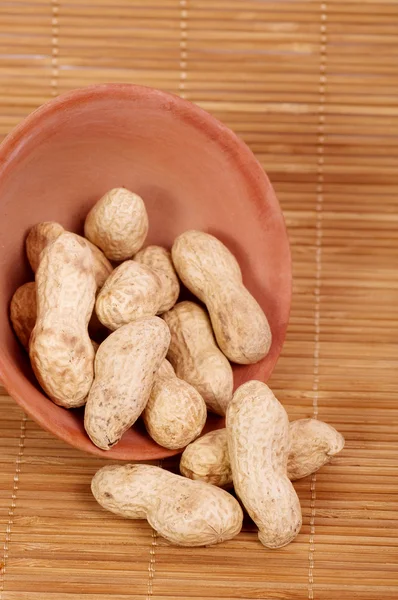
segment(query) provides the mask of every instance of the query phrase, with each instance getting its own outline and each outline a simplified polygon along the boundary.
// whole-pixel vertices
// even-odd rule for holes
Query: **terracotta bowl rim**
[[[184,116],[195,117],[196,126],[200,128],[211,137],[222,135],[223,146],[233,151],[240,159],[241,164],[246,164],[246,168],[242,169],[242,174],[256,188],[260,187],[268,189],[267,198],[281,213],[287,248],[287,257],[290,270],[286,297],[284,301],[286,318],[288,323],[291,310],[292,292],[292,266],[291,251],[284,216],[267,174],[253,153],[243,140],[228,127],[211,114],[192,102],[174,94],[147,86],[125,83],[101,83],[78,88],[51,99],[30,113],[9,133],[0,145],[0,179],[4,174],[24,139],[40,126],[46,118],[68,108],[105,98],[109,96],[126,100],[134,100],[151,97],[159,99],[159,108]],[[24,378],[13,370],[0,347],[0,379],[10,395],[23,410],[29,416],[45,430],[73,447],[85,452],[111,460],[129,460],[112,456],[98,448],[93,444],[88,448],[78,435],[70,434],[67,430],[56,431],[41,416],[36,414],[34,407],[19,387]],[[159,451],[153,460],[169,457],[178,454],[182,450],[169,450],[159,446]],[[279,358],[280,352],[269,364],[269,373],[272,373]],[[287,325],[279,337],[281,348],[286,338]]]

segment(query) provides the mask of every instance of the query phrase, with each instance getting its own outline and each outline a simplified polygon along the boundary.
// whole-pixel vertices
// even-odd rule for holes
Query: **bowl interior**
[[[111,188],[124,186],[144,197],[149,215],[150,227],[147,242],[169,247],[178,234],[189,228],[204,230],[219,237],[237,257],[242,269],[244,282],[265,310],[273,332],[273,343],[269,355],[258,364],[234,367],[235,386],[251,378],[266,380],[274,367],[282,346],[288,321],[291,293],[291,272],[289,246],[281,211],[269,181],[249,150],[232,132],[194,105],[159,91],[128,85],[102,85],[76,91],[52,101],[28,117],[0,147],[0,376],[11,394],[30,416],[46,429],[78,448],[111,458],[136,460],[159,458],[173,454],[155,444],[139,425],[128,431],[119,444],[106,453],[96,448],[84,433],[81,411],[68,411],[53,404],[40,390],[32,374],[27,357],[14,336],[9,321],[9,302],[16,287],[34,278],[25,257],[24,243],[29,227],[41,221],[55,220],[70,230],[81,233],[85,215],[98,198]],[[207,426],[213,428],[223,425],[221,419],[211,417]]]

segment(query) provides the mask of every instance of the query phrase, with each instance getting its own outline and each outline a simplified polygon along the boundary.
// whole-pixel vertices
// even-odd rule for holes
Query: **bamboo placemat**
[[[255,0],[84,0],[17,0],[0,3],[0,134],[5,135],[29,112],[55,94],[89,83],[108,81],[138,82],[172,91],[200,104],[234,129],[250,145],[273,181],[287,220],[293,255],[294,285],[293,310],[286,344],[271,383],[292,418],[315,415],[335,425],[348,439],[344,453],[317,474],[296,484],[304,510],[304,524],[297,541],[280,551],[268,551],[260,545],[250,523],[235,540],[214,548],[189,550],[170,547],[143,522],[126,522],[103,512],[91,497],[88,481],[102,462],[69,448],[27,419],[0,387],[0,600],[79,600],[238,599],[392,600],[398,597],[398,408],[397,404],[398,330],[398,198],[398,0],[265,1]]]

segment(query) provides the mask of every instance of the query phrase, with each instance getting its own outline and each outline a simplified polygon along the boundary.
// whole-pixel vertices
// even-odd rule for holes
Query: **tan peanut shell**
[[[287,475],[287,464],[289,448],[289,423],[287,413],[267,385],[258,381],[249,381],[238,388],[227,410],[226,423],[228,442],[228,447],[235,490],[249,514],[259,529],[259,538],[262,544],[270,548],[280,548],[291,542],[300,531],[302,520],[300,503],[297,495]]]
[[[290,443],[290,451],[288,457],[287,471],[290,479],[295,480],[305,477],[315,472],[329,461],[344,448],[345,441],[343,436],[334,428],[326,423],[318,420],[309,418],[307,419],[301,419],[291,422],[289,427]]]
[[[37,320],[30,339],[30,357],[33,369],[40,384],[48,395],[55,403],[68,408],[80,406],[84,404],[93,380],[93,372],[94,350],[88,334],[88,323],[93,309],[96,287],[92,265],[92,254],[88,246],[74,234],[65,232],[43,250],[39,267],[36,274],[37,308]]]
[[[158,316],[139,320],[121,327],[102,342],[95,356],[95,378],[87,400],[84,421],[85,429],[93,443],[103,450],[107,450],[118,442],[127,429],[131,427],[142,413],[149,398],[156,374],[167,352],[170,339],[170,333],[165,323]]]
[[[36,287],[35,282],[30,282],[24,284],[17,289],[12,298],[10,305],[10,318],[15,332],[18,338],[27,351],[29,348],[29,339],[36,322],[37,309],[36,302]]]
[[[158,310],[158,314],[162,314],[173,307],[177,301],[180,291],[180,284],[172,262],[171,255],[166,249],[160,246],[148,246],[137,253],[133,259],[137,262],[151,268],[157,273],[161,280],[162,294],[163,298],[162,303]]]
[[[29,350],[29,341],[31,333],[36,323],[37,316],[36,285],[35,281],[21,285],[15,292],[11,301],[10,310],[10,316],[14,330],[26,350]],[[99,345],[95,340],[90,340],[95,352],[98,350]]]
[[[148,230],[148,218],[145,206],[141,197],[124,188],[114,188],[105,194],[93,207],[86,217],[84,230],[86,238],[101,249],[109,260],[123,261],[132,257],[143,246]]]
[[[212,545],[231,539],[241,531],[243,516],[242,510],[236,499],[226,491],[202,482],[195,482],[164,470],[155,466],[134,464],[136,465],[109,465],[102,468],[94,475],[91,485],[92,493],[99,504],[105,509],[128,519],[146,519],[157,532],[170,542],[179,546],[191,547]]]
[[[290,446],[287,467],[287,474],[290,480],[296,480],[307,476],[315,472],[343,449],[344,445],[344,437],[331,426],[321,421],[313,419],[301,419],[289,423]],[[189,444],[182,454],[180,464],[180,470],[183,475],[192,479],[205,481],[214,485],[227,488],[233,485],[231,466],[228,451],[227,433],[225,428],[210,432]]]
[[[162,363],[157,373],[148,402],[143,413],[143,419],[149,435],[160,445],[169,449],[176,449],[183,448],[199,436],[205,424],[207,414],[206,405],[202,397],[193,386],[177,377],[171,364],[165,359]]]
[[[223,243],[213,236],[200,231],[190,230],[177,237],[172,248],[172,259],[178,275],[187,288],[205,304],[209,313],[217,343],[229,360],[241,364],[255,363],[267,355],[271,345],[271,333],[267,318],[260,306],[243,284],[240,268],[234,256]]]
[[[97,287],[97,290],[101,289],[105,282],[112,272],[113,268],[111,264],[104,254],[100,249],[85,238],[78,236],[84,240],[92,252],[93,260],[94,275]]]
[[[41,251],[66,231],[61,225],[55,222],[42,222],[32,227],[26,239],[26,249],[29,262],[33,271],[36,272],[40,262]],[[83,241],[89,246],[93,256],[93,263],[94,275],[96,282],[97,288],[100,289],[114,268],[98,247],[80,236],[76,236]]]
[[[208,315],[204,309],[192,302],[185,301],[176,304],[172,309],[164,314],[163,318],[169,327],[171,335],[170,349],[167,356],[174,368],[177,376],[191,384],[203,397],[209,410],[223,416],[232,397],[233,387],[233,375],[231,366],[216,344]]]
[[[232,487],[232,473],[228,450],[227,433],[225,428],[211,431],[188,445],[182,454],[180,462],[180,471],[182,475],[191,479],[204,481],[219,487],[223,487],[228,488]]]
[[[42,251],[65,231],[62,225],[55,222],[43,222],[35,225],[31,228],[26,239],[26,251],[29,262],[34,273],[36,273],[40,263],[40,256]]]
[[[119,265],[111,274],[98,294],[95,307],[95,311],[101,323],[106,327],[113,331],[126,324],[144,317],[155,316],[162,301],[161,281],[157,274],[151,269],[132,260],[128,260]]]

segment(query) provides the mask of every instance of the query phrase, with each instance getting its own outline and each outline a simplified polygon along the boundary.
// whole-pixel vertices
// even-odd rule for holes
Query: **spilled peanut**
[[[242,527],[243,513],[236,499],[220,488],[201,482],[195,482],[151,465],[110,465],[102,468],[94,476],[91,485],[92,492],[95,498],[102,507],[120,516],[130,519],[146,519],[157,532],[171,543],[181,546],[191,547],[213,545],[230,539],[237,535]]]
[[[290,442],[287,466],[287,475],[290,480],[300,479],[313,473],[326,464],[344,448],[344,437],[331,426],[324,422],[313,419],[301,419],[289,423],[289,432]],[[227,433],[225,428],[210,432],[188,445],[181,456],[180,470],[183,475],[192,479],[205,481],[221,487],[230,488],[233,484],[230,460],[228,452]]]
[[[286,412],[267,385],[258,381],[249,381],[238,388],[227,410],[226,424],[230,462],[235,490],[249,514],[259,529],[259,538],[262,544],[270,548],[280,548],[291,542],[299,533],[302,522],[300,502],[287,474],[287,464],[289,448],[289,424]]]

